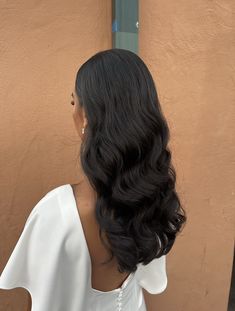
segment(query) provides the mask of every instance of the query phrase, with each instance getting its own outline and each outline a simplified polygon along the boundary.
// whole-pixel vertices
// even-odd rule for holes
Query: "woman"
[[[111,310],[128,311],[146,310],[142,289],[152,294],[160,294],[167,287],[166,255],[171,249],[182,226],[186,221],[186,216],[175,189],[176,175],[171,162],[171,153],[167,146],[169,139],[169,129],[161,108],[153,79],[148,69],[139,56],[128,50],[116,48],[99,52],[86,61],[78,70],[72,95],[73,117],[76,129],[81,139],[79,163],[81,164],[81,181],[77,184],[64,184],[53,189],[44,196],[32,210],[27,220],[23,231],[0,278],[0,288],[7,289],[18,287],[24,287],[32,297],[32,311],[107,311]]]

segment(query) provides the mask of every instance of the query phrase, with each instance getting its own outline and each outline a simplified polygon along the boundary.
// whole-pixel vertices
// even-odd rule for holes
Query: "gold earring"
[[[82,128],[82,134],[84,134],[84,128]]]

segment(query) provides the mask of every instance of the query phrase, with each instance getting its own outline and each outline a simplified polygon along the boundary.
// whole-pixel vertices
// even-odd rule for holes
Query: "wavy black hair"
[[[154,81],[147,67],[141,58],[133,52],[123,49],[114,48],[98,52],[86,61],[79,69],[76,76],[75,89],[80,104],[84,109],[88,124],[85,130],[84,137],[80,150],[80,159],[83,170],[97,194],[95,214],[100,228],[99,232],[102,242],[111,254],[109,261],[115,256],[118,263],[118,272],[136,272],[137,264],[141,262],[145,265],[153,260],[167,254],[172,248],[177,234],[186,220],[186,215],[175,189],[176,175],[175,170],[171,162],[171,152],[167,145],[170,137],[168,125],[161,109]],[[101,234],[104,233],[108,243],[106,243]]]

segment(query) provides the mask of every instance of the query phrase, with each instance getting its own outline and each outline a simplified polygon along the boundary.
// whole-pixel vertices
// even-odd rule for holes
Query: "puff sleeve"
[[[31,287],[32,281],[34,277],[33,272],[35,268],[31,260],[32,258],[31,254],[35,252],[35,237],[34,232],[38,217],[37,210],[38,209],[34,208],[28,217],[22,232],[16,244],[0,277],[0,289],[10,289],[18,287],[22,287],[26,288],[30,293],[32,289]]]
[[[41,229],[42,228],[41,224],[42,220],[39,213],[40,209],[43,205],[47,199],[48,195],[46,195],[37,203],[31,211],[26,221],[22,232],[2,272],[0,276],[0,289],[12,289],[18,287],[22,287],[28,290],[33,297],[33,293],[39,288],[36,288],[36,284],[41,285],[38,284],[40,272],[40,267],[43,262],[43,252],[45,249],[46,232],[43,233]]]
[[[151,294],[158,294],[162,292],[166,289],[167,285],[166,261],[166,255],[164,255],[159,258],[156,258],[146,265],[143,265],[141,262],[138,266],[137,273],[137,280],[139,285]]]
[[[77,222],[74,221],[71,207],[72,197],[67,195],[68,186],[66,184],[53,189],[42,198],[32,210],[28,217],[21,234],[16,244],[0,277],[0,288],[5,289],[10,289],[18,287],[23,287],[30,293],[32,301],[32,311],[51,311],[68,310],[72,311],[85,310],[83,306],[86,302],[77,294],[80,290],[85,292],[84,282],[80,282],[82,276],[85,282],[88,270],[83,268],[82,273],[80,267],[84,262],[84,256],[81,256],[81,246],[80,240],[77,235]]]

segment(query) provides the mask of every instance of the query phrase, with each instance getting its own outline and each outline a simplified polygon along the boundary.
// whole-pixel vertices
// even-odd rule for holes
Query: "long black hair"
[[[118,272],[135,272],[139,263],[147,264],[153,260],[167,254],[173,246],[177,234],[186,220],[186,215],[175,189],[176,175],[175,170],[171,162],[171,152],[167,145],[170,137],[168,125],[161,109],[154,81],[147,67],[141,58],[133,52],[123,49],[114,48],[98,52],[86,61],[79,69],[76,76],[75,89],[80,105],[84,108],[88,123],[84,135],[80,150],[80,159],[83,170],[97,194],[95,214],[100,228],[99,234],[102,241],[111,254],[110,261],[115,256],[118,263]],[[104,233],[108,243],[106,243],[101,234]]]

